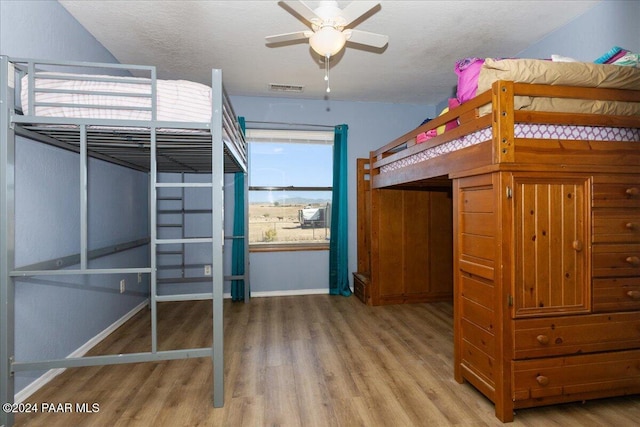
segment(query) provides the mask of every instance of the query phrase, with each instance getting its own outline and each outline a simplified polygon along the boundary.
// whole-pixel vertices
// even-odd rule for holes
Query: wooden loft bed
[[[449,256],[453,279],[455,378],[460,383],[467,381],[495,403],[496,416],[505,423],[513,420],[514,409],[640,393],[640,182],[640,112],[640,90],[606,88],[542,85],[499,80],[482,94],[372,152],[369,159],[359,159],[358,192],[358,270],[355,276],[356,295],[368,303],[380,303],[380,277],[402,277],[417,264],[437,266],[444,261],[428,262],[433,253]],[[429,241],[406,263],[383,263],[389,253],[400,252],[415,223],[423,222],[422,228],[438,229],[422,220],[451,208],[452,250]],[[516,107],[519,97],[569,99],[624,103],[633,112],[625,114],[608,114],[522,110]],[[390,192],[414,193],[417,188],[427,193],[444,190],[452,195],[416,207],[390,213],[375,207]],[[460,125],[417,145],[417,136],[454,120]],[[481,133],[478,141],[464,145],[465,137]],[[597,131],[605,137],[584,137],[581,131]],[[547,135],[547,129],[558,130],[562,135]],[[544,131],[526,135],[527,127]]]
[[[220,408],[224,401],[223,326],[223,284],[225,280],[243,280],[248,288],[248,242],[244,237],[245,275],[223,276],[223,234],[224,173],[247,173],[247,150],[244,134],[223,86],[221,70],[212,70],[211,86],[182,81],[164,81],[157,79],[155,68],[144,66],[61,61],[41,61],[0,56],[0,143],[0,275],[0,401],[12,403],[14,399],[14,372],[204,357],[211,358],[213,365],[213,405]],[[133,274],[149,276],[149,304],[151,312],[151,348],[149,352],[47,360],[25,361],[15,357],[15,289],[18,278],[76,275],[84,277],[106,274]],[[43,260],[31,265],[15,265],[16,233],[15,198],[16,136],[79,153],[80,222],[79,227],[80,253],[52,260]],[[107,248],[89,248],[87,224],[89,198],[86,187],[88,156],[149,174],[149,238],[134,242],[126,242]],[[210,347],[169,350],[162,350],[157,343],[157,306],[158,302],[191,300],[212,299],[213,340]],[[161,249],[175,245],[202,248],[212,272],[206,277],[190,277],[185,279],[207,283],[208,292],[195,294],[160,295],[157,288]],[[158,219],[162,190],[201,190],[206,193],[198,213],[208,212],[212,229],[209,236],[169,238],[160,233],[163,224]],[[149,265],[133,268],[97,268],[90,260],[141,246],[149,247]],[[197,182],[167,182],[160,177],[164,173],[203,174]],[[4,411],[0,416],[0,425],[13,425],[13,415]],[[145,77],[131,77],[129,73],[141,74]],[[189,212],[182,209],[182,220]],[[246,288],[245,301],[250,293]]]

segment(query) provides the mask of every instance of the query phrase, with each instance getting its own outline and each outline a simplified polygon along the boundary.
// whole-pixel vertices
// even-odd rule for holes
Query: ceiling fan
[[[316,9],[312,9],[302,1],[280,1],[286,6],[309,23],[311,30],[280,34],[266,37],[266,43],[270,44],[308,39],[312,49],[325,58],[325,79],[327,83],[327,92],[330,92],[329,83],[329,58],[341,51],[347,42],[351,42],[376,48],[382,48],[388,44],[388,36],[380,34],[352,29],[348,27],[368,12],[380,4],[379,2],[363,1],[353,1],[343,9],[339,9],[337,1],[319,1],[320,5]]]

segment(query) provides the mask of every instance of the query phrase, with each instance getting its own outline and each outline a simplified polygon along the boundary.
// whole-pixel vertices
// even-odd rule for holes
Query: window
[[[252,250],[267,250],[328,248],[332,189],[333,138],[335,134],[331,131],[247,130],[247,139],[249,146],[249,243]]]

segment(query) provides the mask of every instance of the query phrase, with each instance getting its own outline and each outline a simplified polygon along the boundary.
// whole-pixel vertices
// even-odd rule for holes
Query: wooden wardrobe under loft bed
[[[405,186],[381,189],[371,189],[369,177],[369,159],[357,159],[357,207],[358,249],[357,254],[358,270],[354,274],[354,293],[364,304],[373,305],[444,301],[451,301],[453,292],[452,240],[452,214],[451,181],[445,178],[430,181],[427,186]]]

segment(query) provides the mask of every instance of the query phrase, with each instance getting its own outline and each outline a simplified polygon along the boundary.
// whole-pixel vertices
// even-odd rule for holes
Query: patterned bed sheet
[[[627,141],[640,142],[640,128],[601,127],[570,125],[526,124],[514,124],[514,138],[524,138],[566,140],[609,141]],[[380,168],[380,173],[387,173],[452,152],[492,139],[492,127],[487,127],[449,142],[430,148],[405,158],[390,163]]]

